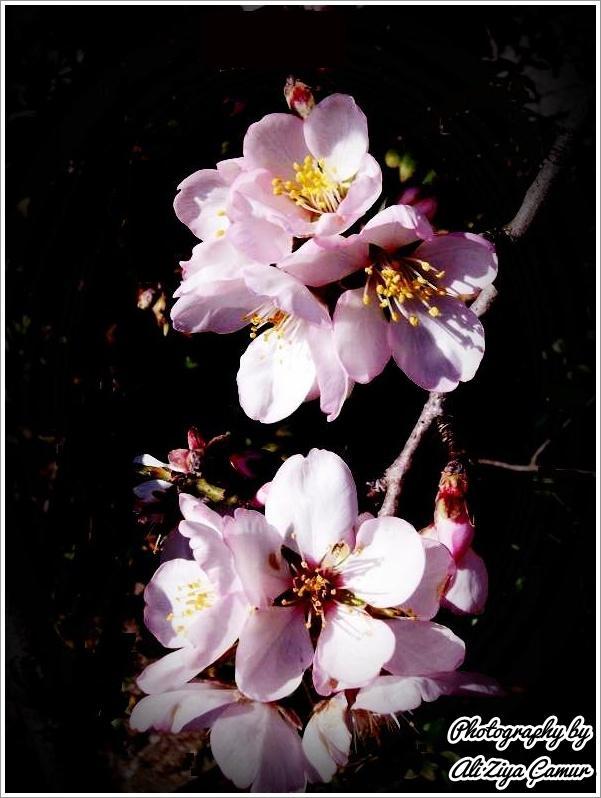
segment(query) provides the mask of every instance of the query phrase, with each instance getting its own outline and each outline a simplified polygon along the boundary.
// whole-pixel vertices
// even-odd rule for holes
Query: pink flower
[[[237,376],[240,404],[249,417],[267,423],[278,421],[288,416],[303,402],[319,396],[321,409],[328,415],[328,421],[336,418],[352,386],[335,350],[331,320],[326,308],[302,282],[276,268],[242,260],[239,252],[227,240],[215,243],[198,245],[185,272],[185,278],[176,292],[178,299],[171,312],[174,328],[189,333],[209,331],[227,334],[250,325],[252,342],[241,358],[239,371]]]
[[[189,227],[197,238],[208,241],[217,240],[224,236],[230,224],[226,209],[229,200],[230,186],[243,169],[243,159],[237,158],[219,162],[216,169],[202,169],[192,174],[179,184],[174,203],[175,212],[179,220]]]
[[[446,545],[454,560],[455,569],[444,594],[443,605],[457,614],[478,614],[484,611],[488,593],[488,575],[485,563],[480,556],[476,554],[471,546],[475,530],[470,518],[465,498],[467,483],[464,469],[455,462],[451,462],[443,472],[435,504],[434,524],[422,532],[423,536]]]
[[[292,693],[300,683],[304,671],[312,664],[315,689],[324,696],[336,689],[362,686],[379,674],[381,667],[395,656],[396,634],[390,623],[373,617],[367,609],[397,606],[414,593],[425,568],[424,548],[411,525],[397,518],[367,519],[355,530],[357,518],[357,496],[351,474],[341,459],[330,451],[312,450],[306,458],[298,454],[288,459],[275,475],[266,498],[265,517],[253,511],[238,510],[223,532],[233,554],[237,573],[254,611],[241,632],[236,657],[236,682],[244,693],[257,700],[272,701]]]
[[[381,172],[377,163],[368,152],[367,120],[351,96],[335,94],[323,99],[303,120],[293,114],[271,113],[249,127],[243,143],[245,170],[232,185],[228,215],[234,222],[228,234],[235,245],[250,257],[262,260],[266,250],[263,245],[266,238],[273,241],[279,257],[271,257],[268,262],[276,262],[292,250],[292,238],[339,233],[347,229],[371,207],[381,191]]]
[[[464,303],[465,299],[473,297],[496,277],[497,261],[493,246],[482,237],[469,233],[434,234],[427,218],[410,206],[394,205],[377,214],[357,236],[319,238],[306,243],[278,265],[310,286],[320,286],[340,279],[362,268],[368,276],[364,287],[347,291],[339,298],[334,315],[334,336],[339,357],[349,376],[356,382],[368,383],[383,370],[391,355],[399,367],[417,384],[427,390],[448,391],[474,376],[484,352],[484,331],[478,318]]]
[[[240,789],[250,788],[254,792],[289,792],[304,791],[307,766],[298,732],[288,716],[275,705],[250,701],[237,690],[212,682],[200,681],[187,684],[180,689],[142,698],[133,709],[129,726],[138,731],[154,730],[173,733],[211,728],[210,743],[214,758],[224,775]]]
[[[222,537],[224,519],[198,499],[182,493],[179,498],[184,520],[179,526],[179,533],[188,539],[193,559],[176,558],[165,562],[160,566],[147,586],[144,595],[146,603],[144,618],[146,625],[162,645],[176,650],[146,668],[137,680],[139,685],[146,693],[156,693],[184,683],[211,664],[234,644],[247,618],[249,608],[233,565],[232,556]]]

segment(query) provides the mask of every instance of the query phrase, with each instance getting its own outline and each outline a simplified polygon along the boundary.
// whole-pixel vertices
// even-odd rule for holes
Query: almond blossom
[[[442,473],[435,504],[434,524],[421,532],[424,537],[444,544],[452,556],[455,564],[454,572],[450,577],[442,602],[448,609],[458,614],[478,614],[484,611],[488,593],[488,572],[483,560],[471,547],[475,530],[469,514],[465,498],[467,487],[467,481],[464,468],[453,460]]]
[[[226,209],[229,201],[230,187],[243,168],[243,158],[236,158],[218,162],[215,169],[202,169],[195,172],[180,183],[174,202],[174,210],[179,220],[191,229],[197,238],[208,241],[217,240],[224,236],[230,224]]]
[[[193,559],[179,557],[168,560],[159,567],[143,593],[146,604],[144,618],[147,627],[162,645],[175,650],[147,667],[138,678],[138,684],[146,693],[157,693],[185,683],[227,651],[236,641],[247,618],[249,608],[233,563],[232,554],[222,538],[224,519],[200,500],[182,492],[179,497],[180,508],[184,518],[178,529],[179,534],[188,540]]]
[[[310,286],[323,286],[363,269],[366,277],[364,287],[345,291],[338,300],[333,319],[336,350],[349,376],[356,382],[367,383],[382,371],[391,356],[402,370],[418,385],[427,390],[448,391],[474,376],[484,353],[484,332],[478,317],[464,304],[496,277],[497,261],[493,246],[482,237],[471,233],[434,234],[427,218],[411,206],[394,205],[375,215],[356,236],[332,236],[310,240],[278,265]]]
[[[321,409],[333,421],[353,386],[335,351],[331,320],[327,309],[302,282],[280,270],[245,258],[228,240],[198,244],[184,268],[184,279],[176,293],[177,300],[171,314],[175,329],[188,333],[205,332],[230,333],[249,325],[251,343],[241,358],[237,380],[241,407],[250,417],[268,424],[289,416],[301,403],[319,396]]]
[[[424,543],[407,522],[392,517],[358,518],[356,488],[346,464],[330,451],[312,450],[306,458],[298,454],[288,459],[275,475],[265,499],[265,515],[239,510],[223,530],[225,538],[233,553],[236,569],[254,613],[240,635],[236,658],[236,681],[241,690],[257,700],[276,700],[294,690],[311,663],[314,688],[322,695],[366,684],[383,670],[396,675],[422,675],[456,669],[464,659],[464,643],[447,628],[428,620],[436,610],[435,602],[421,598],[419,589],[427,570]],[[439,598],[448,575],[449,557],[444,551],[441,558],[431,558],[429,580]],[[401,609],[410,600],[418,611],[424,606],[422,618]]]
[[[297,729],[288,714],[275,705],[251,701],[236,689],[210,681],[200,681],[187,684],[180,689],[142,698],[133,709],[130,720],[131,729],[144,732],[151,728],[158,731],[176,733],[182,731],[210,729],[210,745],[215,760],[226,777],[240,789],[251,788],[251,792],[292,792],[303,791],[306,785],[306,772],[308,768]]]
[[[292,238],[344,232],[372,206],[381,192],[381,170],[374,158],[368,154],[367,118],[349,95],[334,94],[321,100],[303,120],[294,114],[277,113],[269,114],[250,126],[244,138],[243,148],[245,169],[231,186],[228,215],[235,222],[228,234],[233,243],[251,258],[263,259],[269,241],[277,251],[270,261],[274,262],[292,251]]]

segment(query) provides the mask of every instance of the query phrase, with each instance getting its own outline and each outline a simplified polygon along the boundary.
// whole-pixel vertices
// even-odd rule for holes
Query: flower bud
[[[301,81],[291,76],[286,81],[284,88],[284,94],[289,108],[296,113],[303,119],[309,115],[315,104],[314,97],[310,87]]]
[[[455,561],[460,560],[470,546],[474,536],[474,527],[470,519],[465,496],[467,491],[468,483],[464,467],[457,461],[450,461],[442,473],[438,491],[435,502],[434,521],[439,541],[449,549]]]

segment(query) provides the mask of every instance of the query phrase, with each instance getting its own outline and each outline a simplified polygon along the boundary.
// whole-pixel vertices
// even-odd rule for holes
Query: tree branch
[[[505,237],[509,243],[515,244],[528,232],[568,159],[578,133],[586,118],[588,108],[585,104],[574,109],[560,127],[560,131],[534,180],[528,189],[518,211],[512,220],[494,233],[490,237]],[[410,435],[400,453],[384,474],[383,481],[386,491],[378,516],[395,515],[404,480],[421,441],[435,419],[443,413],[446,395],[435,392],[431,392]],[[474,313],[480,317],[489,310],[497,295],[494,285],[490,285],[481,292],[471,306]],[[532,462],[525,466],[514,466],[513,470],[534,470]]]

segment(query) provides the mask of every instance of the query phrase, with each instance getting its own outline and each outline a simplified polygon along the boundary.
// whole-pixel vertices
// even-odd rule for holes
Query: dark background
[[[437,7],[301,8],[7,6],[6,7],[7,433],[6,437],[7,789],[13,791],[231,790],[205,754],[190,771],[195,740],[158,740],[128,733],[126,715],[141,657],[161,653],[139,628],[143,606],[139,590],[158,563],[132,510],[133,456],[148,451],[163,460],[169,449],[184,445],[186,428],[194,422],[208,435],[229,430],[257,448],[275,442],[277,456],[316,445],[340,452],[354,471],[364,509],[378,506],[365,489],[393,459],[416,419],[425,395],[392,366],[370,386],[357,386],[338,420],[328,425],[313,401],[276,429],[248,421],[238,408],[234,376],[247,333],[229,336],[163,334],[150,311],[136,307],[139,288],[160,283],[169,298],[178,282],[178,261],[188,258],[195,239],[172,213],[176,185],[192,171],[240,154],[245,128],[265,113],[285,110],[281,87],[290,72],[312,85],[319,99],[334,91],[351,93],[369,116],[371,151],[383,167],[385,196],[393,203],[402,189],[397,170],[383,166],[389,148],[411,153],[419,165],[410,186],[435,169],[439,228],[489,230],[511,219],[556,133],[557,120],[588,91],[594,68],[594,7]],[[486,320],[487,354],[475,380],[457,389],[450,402],[460,439],[474,462],[472,502],[478,525],[475,547],[488,562],[491,578],[488,611],[476,620],[440,615],[469,643],[466,667],[499,677],[509,695],[492,702],[444,699],[413,714],[414,731],[408,725],[330,787],[341,790],[444,791],[447,725],[460,714],[500,715],[503,721],[539,723],[552,713],[565,723],[578,713],[594,724],[595,536],[594,513],[594,128],[589,121],[547,207],[519,247],[500,249],[499,298]],[[417,526],[427,524],[445,451],[432,433],[420,451],[402,497],[401,514]],[[538,473],[524,473],[476,464],[481,457],[522,464],[549,438]],[[513,746],[504,757],[528,762],[535,756]],[[570,763],[579,757],[563,745],[553,759]],[[475,744],[456,753],[493,753]],[[585,781],[558,789],[593,789]],[[592,742],[580,757],[592,761]]]

